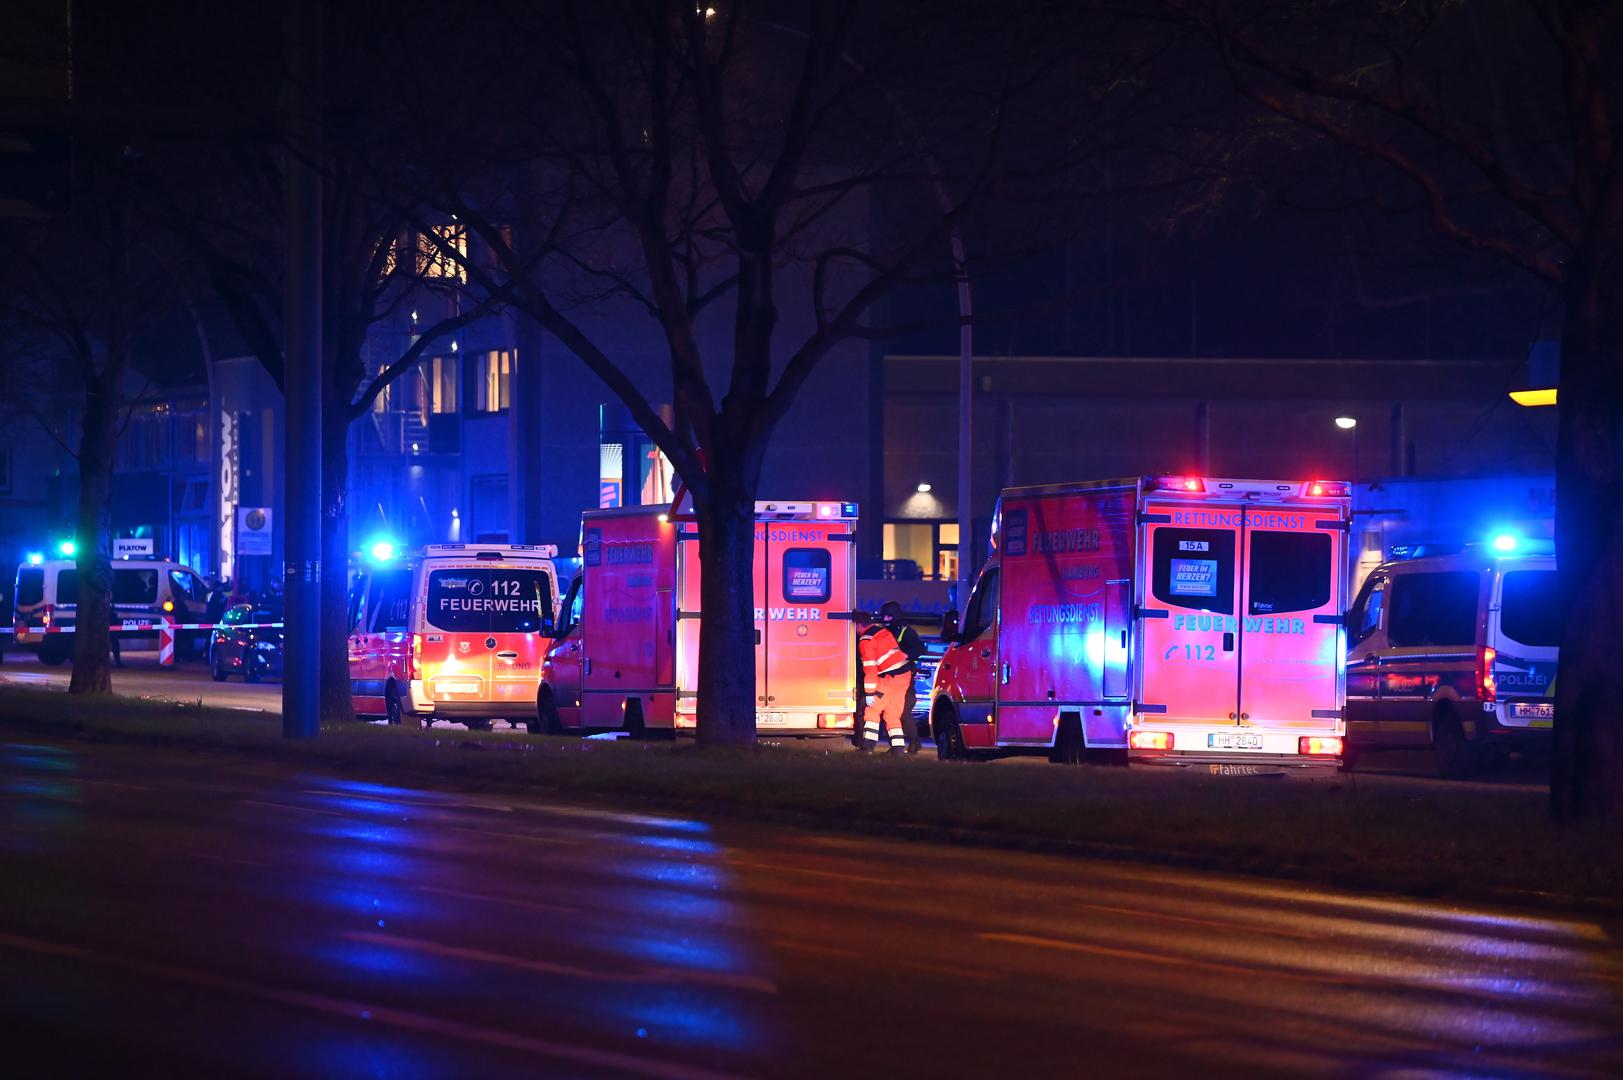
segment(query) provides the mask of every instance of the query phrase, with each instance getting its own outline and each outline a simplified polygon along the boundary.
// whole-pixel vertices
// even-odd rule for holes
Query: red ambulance
[[[999,501],[990,550],[960,622],[949,612],[949,648],[939,664],[932,692],[931,728],[943,759],[1043,750],[1056,762],[1075,762],[1088,750],[1125,751],[1132,761],[1195,765],[1222,774],[1273,772],[1288,767],[1337,766],[1344,733],[1345,671],[1343,616],[1350,491],[1347,483],[1161,476],[1005,490]]]
[[[546,658],[540,698],[540,729],[549,733],[624,730],[636,735],[692,730],[695,724],[699,637],[700,562],[697,526],[689,515],[665,513],[654,507],[586,511],[582,523],[582,568],[564,600],[556,639]],[[849,735],[854,722],[856,663],[852,617],[857,506],[851,502],[757,502],[756,507],[755,586],[757,722],[760,733],[791,735]]]
[[[390,723],[455,721],[477,730],[487,729],[495,717],[534,724],[542,662],[557,612],[556,546],[551,545],[429,544],[419,556],[382,560],[355,580],[350,601],[349,663],[355,712],[364,718],[386,717]]]

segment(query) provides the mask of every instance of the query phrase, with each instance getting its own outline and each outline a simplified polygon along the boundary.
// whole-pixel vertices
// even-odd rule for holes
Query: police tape
[[[160,620],[122,620],[119,626],[110,626],[109,631],[126,632],[144,632],[200,630],[284,629],[284,622],[259,623],[171,623]],[[19,635],[38,636],[75,633],[75,626],[54,626],[30,626],[19,630],[15,627],[0,627],[0,635]]]

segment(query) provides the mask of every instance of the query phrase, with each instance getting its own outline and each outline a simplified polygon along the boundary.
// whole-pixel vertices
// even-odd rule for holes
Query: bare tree
[[[481,158],[493,168],[487,183],[471,186],[428,176],[443,209],[468,225],[495,256],[493,266],[462,260],[485,291],[511,290],[511,305],[578,356],[623,403],[673,465],[693,498],[702,560],[698,737],[709,744],[754,740],[753,506],[772,433],[823,359],[843,342],[876,336],[875,307],[903,282],[953,272],[948,240],[954,229],[1001,197],[1030,194],[1099,150],[1110,125],[1088,132],[1074,118],[1118,93],[1131,100],[1140,84],[1097,77],[1104,69],[1121,75],[1124,57],[1065,52],[1073,67],[1058,64],[1079,25],[1040,5],[867,4],[838,0],[779,10],[771,5],[620,0],[612,3],[537,2],[509,5],[477,30],[491,80],[475,85],[480,104],[457,97],[458,159]],[[592,320],[607,307],[645,317],[669,359],[654,377],[622,359]],[[425,124],[440,131],[453,122],[419,94]],[[657,407],[664,393],[674,405],[668,424]]]
[[[115,143],[80,140],[73,208],[64,216],[6,220],[0,230],[0,321],[6,335],[7,397],[26,406],[71,453],[79,468],[74,534],[77,584],[70,693],[110,693],[109,632],[112,613],[111,518],[116,449],[139,378],[131,363],[136,338],[158,316],[184,299],[185,282],[166,248],[166,236],[147,212],[127,174],[135,165]],[[61,426],[62,411],[45,399],[53,395],[78,422]]]
[[[1389,6],[1334,0],[1296,5],[1210,0],[1173,0],[1167,8],[1211,42],[1239,93],[1264,110],[1386,169],[1373,195],[1392,212],[1415,214],[1443,239],[1516,267],[1551,289],[1563,303],[1557,482],[1557,544],[1565,619],[1557,690],[1551,806],[1557,818],[1623,813],[1623,672],[1610,647],[1623,627],[1623,161],[1617,154],[1623,131],[1623,6],[1582,0],[1518,0],[1470,5],[1438,0]]]

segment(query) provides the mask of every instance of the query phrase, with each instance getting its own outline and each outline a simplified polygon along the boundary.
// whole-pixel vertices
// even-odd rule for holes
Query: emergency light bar
[[[822,520],[853,519],[857,517],[857,504],[853,502],[758,502],[753,506],[756,518],[768,518],[778,520],[798,520],[815,519]]]
[[[1311,481],[1304,485],[1303,494],[1310,497],[1347,497],[1351,495],[1350,485],[1346,482],[1324,481]]]
[[[1173,476],[1157,476],[1147,480],[1144,484],[1145,491],[1161,491],[1177,493],[1201,494],[1205,493],[1205,485],[1202,479],[1195,477]]]
[[[535,545],[529,544],[508,544],[490,545],[458,543],[427,544],[423,550],[424,555],[441,554],[464,554],[472,550],[478,558],[500,559],[507,553],[544,558],[555,558],[559,552],[556,544]]]

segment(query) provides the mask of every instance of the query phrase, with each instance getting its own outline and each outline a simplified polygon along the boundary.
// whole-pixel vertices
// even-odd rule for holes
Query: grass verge
[[[463,790],[500,790],[874,833],[880,831],[947,841],[1147,860],[1403,893],[1623,910],[1623,844],[1607,822],[1558,827],[1548,819],[1544,795],[1523,790],[1428,784],[1358,783],[1355,776],[1314,781],[1216,778],[1179,770],[968,764],[854,755],[843,742],[828,744],[827,753],[764,744],[750,750],[718,751],[692,745],[596,741],[341,725],[304,744],[283,741],[278,718],[173,702],[118,698],[87,700],[56,692],[0,688],[0,727],[46,735],[198,748],[289,759],[399,782],[404,776]]]

